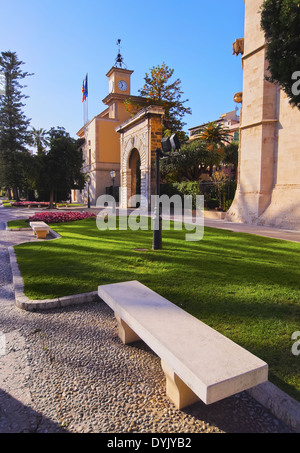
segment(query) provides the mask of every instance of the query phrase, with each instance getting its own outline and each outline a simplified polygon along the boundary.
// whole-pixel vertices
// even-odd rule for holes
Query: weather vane
[[[117,68],[118,67],[123,68],[123,64],[125,67],[125,68],[127,67],[124,62],[121,53],[121,39],[118,39],[117,41],[118,49],[119,49],[117,57],[115,63]]]

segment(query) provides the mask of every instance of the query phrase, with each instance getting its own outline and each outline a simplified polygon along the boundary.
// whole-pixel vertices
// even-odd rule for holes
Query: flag
[[[86,75],[85,79],[83,81],[82,89],[82,93],[83,97],[82,98],[82,102],[85,102],[87,100],[88,94],[88,75]]]
[[[84,82],[83,80],[82,91],[82,102],[85,102],[86,100],[85,91]]]

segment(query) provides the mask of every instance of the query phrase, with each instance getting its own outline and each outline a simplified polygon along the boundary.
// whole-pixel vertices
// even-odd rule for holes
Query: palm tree
[[[220,163],[224,154],[225,148],[225,144],[230,143],[228,136],[228,130],[224,129],[222,125],[212,122],[205,126],[200,133],[200,139],[204,141],[207,145],[207,150],[211,152],[211,155],[210,176],[212,176],[213,166],[213,162],[217,161],[219,156]]]
[[[46,146],[48,145],[47,131],[41,128],[39,129],[32,128],[32,137],[33,143],[36,147],[38,156],[39,155],[45,153]]]
[[[200,134],[200,138],[210,144],[214,144],[219,145],[226,143],[229,143],[228,134],[228,130],[223,128],[222,124],[217,124],[213,122],[205,126],[202,130]]]

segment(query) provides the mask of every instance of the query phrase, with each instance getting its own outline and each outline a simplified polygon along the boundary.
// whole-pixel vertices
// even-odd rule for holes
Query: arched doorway
[[[131,174],[131,197],[134,197],[136,195],[140,195],[141,193],[141,161],[139,152],[135,147],[131,152],[129,159],[129,167]],[[138,207],[138,203],[133,199],[130,207]]]
[[[131,152],[129,159],[129,167],[131,175],[131,197],[134,197],[136,195],[140,195],[141,193],[141,161],[140,154],[136,148],[134,148]],[[132,200],[131,207],[134,208],[138,207],[137,203],[134,198]]]

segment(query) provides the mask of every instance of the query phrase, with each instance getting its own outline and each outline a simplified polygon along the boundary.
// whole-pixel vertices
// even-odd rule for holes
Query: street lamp
[[[159,202],[160,190],[160,158],[166,158],[175,157],[179,155],[179,153],[172,152],[180,149],[180,143],[177,135],[174,134],[170,137],[164,137],[161,142],[162,149],[158,148],[156,150],[156,188],[155,192],[156,198],[153,221],[154,222],[153,241],[153,250],[162,250],[162,226],[161,207]]]
[[[87,175],[86,179],[88,186],[88,208],[90,208],[90,189],[91,179],[90,175]]]
[[[116,171],[112,170],[110,172],[110,176],[112,180],[113,186],[113,197],[115,197],[115,189],[114,185],[116,176]],[[115,213],[115,204],[114,202],[113,213]]]
[[[113,195],[114,197],[114,192],[115,192],[114,188],[114,184],[116,176],[116,171],[112,170],[110,172],[110,176],[112,180],[113,184]]]

